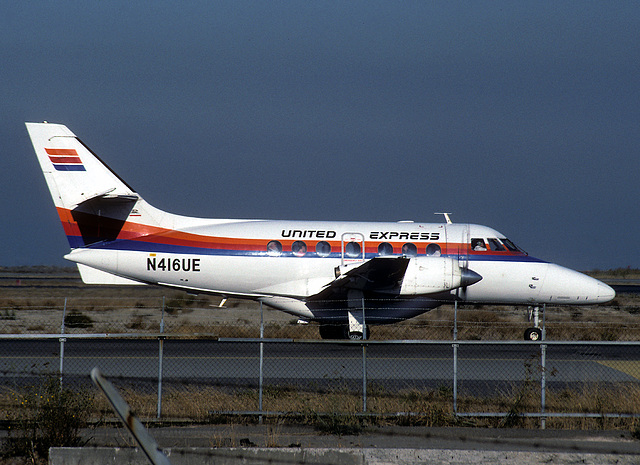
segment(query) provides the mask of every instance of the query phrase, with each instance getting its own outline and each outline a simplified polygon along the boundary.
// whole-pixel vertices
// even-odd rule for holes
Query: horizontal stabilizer
[[[77,264],[82,280],[86,284],[120,285],[144,285],[144,283],[125,278],[109,273],[81,264]]]
[[[113,192],[116,188],[112,188],[107,191],[103,193],[94,195],[94,196],[83,201],[77,206],[80,206],[89,202],[101,201],[116,202],[125,202],[123,203],[132,202],[134,203],[141,198],[136,194],[118,194]]]

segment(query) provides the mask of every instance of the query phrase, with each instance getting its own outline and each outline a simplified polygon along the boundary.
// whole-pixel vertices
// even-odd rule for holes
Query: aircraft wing
[[[410,259],[403,257],[377,257],[356,266],[352,265],[345,269],[339,276],[320,292],[307,298],[307,301],[316,302],[328,300],[346,299],[349,291],[355,290],[367,293],[398,294]]]

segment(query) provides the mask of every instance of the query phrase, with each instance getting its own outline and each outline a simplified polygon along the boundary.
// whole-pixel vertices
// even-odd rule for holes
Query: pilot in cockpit
[[[487,249],[483,239],[477,238],[473,239],[472,239],[471,243],[473,252],[474,251],[486,251]]]

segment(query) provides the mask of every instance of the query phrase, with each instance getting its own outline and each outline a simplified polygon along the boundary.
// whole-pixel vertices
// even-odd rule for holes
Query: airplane
[[[607,285],[582,273],[530,256],[500,232],[482,225],[452,223],[447,213],[445,223],[316,221],[294,221],[247,219],[208,219],[175,215],[151,206],[63,124],[25,123],[71,249],[64,258],[76,263],[85,284],[138,284],[157,285],[180,290],[253,300],[296,316],[301,320],[318,322],[321,338],[366,340],[370,325],[389,324],[412,318],[446,303],[525,305],[537,310],[542,305],[584,305],[608,302],[615,297],[615,291]],[[543,334],[536,318],[535,326],[524,331],[525,340],[539,340]]]

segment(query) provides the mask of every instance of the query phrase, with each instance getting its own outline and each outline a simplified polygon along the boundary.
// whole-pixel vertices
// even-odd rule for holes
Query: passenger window
[[[441,249],[439,245],[437,244],[432,243],[427,246],[426,251],[426,255],[429,256],[440,256],[441,254]]]
[[[278,256],[281,255],[282,251],[282,244],[278,241],[270,241],[267,245],[267,251],[268,255],[274,256]]]
[[[417,256],[417,247],[412,243],[407,243],[402,246],[402,254],[406,256]]]
[[[378,254],[381,256],[385,256],[392,255],[393,253],[393,248],[391,244],[385,242],[378,245]]]
[[[331,252],[331,247],[329,243],[325,241],[321,241],[316,244],[316,248],[315,249],[318,256],[325,257],[329,256]]]
[[[471,249],[474,251],[486,251],[487,247],[483,239],[481,238],[472,238],[471,241]]]
[[[355,242],[350,242],[345,245],[345,254],[347,257],[354,258],[360,257],[361,253],[361,247],[359,243]]]
[[[493,251],[505,251],[505,249],[503,245],[495,238],[488,238],[487,240],[489,243],[490,249]]]
[[[292,251],[294,255],[300,257],[304,256],[307,252],[307,248],[306,244],[302,241],[294,241],[292,245]]]

